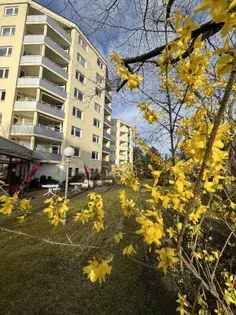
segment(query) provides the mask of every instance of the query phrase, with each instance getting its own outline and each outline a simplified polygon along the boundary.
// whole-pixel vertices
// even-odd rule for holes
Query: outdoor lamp
[[[70,147],[66,147],[63,152],[64,154],[66,165],[66,173],[65,190],[65,199],[67,199],[68,193],[69,176],[69,168],[71,160],[71,159],[74,155],[75,151],[74,152],[74,148]]]

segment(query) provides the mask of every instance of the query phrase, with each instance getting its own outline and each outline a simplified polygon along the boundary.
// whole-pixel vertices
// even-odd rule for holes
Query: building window
[[[80,148],[76,147],[74,147],[74,156],[79,157],[80,157]]]
[[[2,47],[4,46],[0,47],[0,57],[5,56],[11,56],[12,52],[12,47]]]
[[[99,153],[94,151],[92,151],[91,155],[91,159],[94,160],[98,160],[99,158]]]
[[[101,111],[101,105],[97,103],[95,103],[94,108],[97,113],[100,113]]]
[[[72,135],[76,137],[81,137],[81,129],[73,126],[72,125],[71,134]]]
[[[9,72],[9,68],[0,68],[0,79],[4,79],[8,78]]]
[[[77,59],[78,63],[82,65],[84,67],[86,67],[86,61],[84,57],[79,53],[77,53]]]
[[[94,143],[99,144],[99,136],[95,135],[94,134],[92,138],[93,142]]]
[[[4,90],[0,90],[0,101],[4,101],[6,97],[6,91]]]
[[[85,83],[85,77],[81,72],[77,70],[76,73],[76,79],[80,81],[82,84]]]
[[[97,64],[102,70],[103,68],[103,61],[102,63],[101,59],[97,58]]]
[[[5,7],[5,8],[4,12],[5,16],[17,16],[18,14],[18,7]]]
[[[84,96],[83,95],[83,94],[79,89],[75,88],[74,91],[74,97],[81,101],[83,101]]]
[[[94,126],[98,128],[100,128],[100,121],[98,119],[94,118],[93,121],[93,126]]]
[[[70,177],[72,177],[72,171],[73,171],[72,167],[69,167],[69,168],[68,172],[69,170],[68,175]]]
[[[102,90],[97,87],[95,89],[95,95],[99,97],[101,97],[102,94]]]
[[[102,84],[104,80],[104,78],[100,75],[97,73],[96,74],[96,83],[98,84]]]
[[[16,27],[14,26],[2,26],[0,31],[0,35],[3,36],[14,36],[15,34]]]
[[[79,168],[75,168],[75,176],[78,176],[79,174]]]
[[[60,154],[60,146],[58,145],[52,145],[52,153],[57,155]]]
[[[73,116],[78,117],[76,118],[82,119],[82,111],[79,109],[75,107],[73,107]]]
[[[87,50],[88,46],[86,41],[79,35],[79,45],[85,50]]]

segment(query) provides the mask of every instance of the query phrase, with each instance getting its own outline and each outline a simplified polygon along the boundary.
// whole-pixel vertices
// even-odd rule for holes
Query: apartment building
[[[134,128],[128,124],[118,119],[112,119],[112,156],[111,161],[112,159],[112,164],[114,164],[118,166],[125,163],[133,163],[133,158],[134,136]]]
[[[75,155],[72,159],[70,171],[71,176],[75,175],[84,170],[84,165],[91,169],[105,172],[109,169],[111,138],[111,92],[107,76],[107,66],[106,61],[75,24],[34,1],[28,0],[0,0],[0,135],[34,150],[41,161],[41,167],[37,175],[48,175],[58,179],[63,179],[65,175],[63,151],[66,146],[73,146],[75,150]]]

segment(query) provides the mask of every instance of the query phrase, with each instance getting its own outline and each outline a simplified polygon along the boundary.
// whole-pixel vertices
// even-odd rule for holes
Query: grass
[[[156,314],[160,315],[175,314],[175,297],[172,291],[172,284],[168,279],[162,278],[158,272],[149,269],[133,260],[122,257],[120,246],[114,246],[113,235],[125,223],[128,230],[133,231],[134,227],[128,223],[120,221],[118,201],[118,194],[119,188],[115,187],[103,194],[105,202],[106,214],[106,227],[105,233],[93,234],[88,227],[79,225],[73,221],[73,214],[87,204],[86,194],[72,200],[72,213],[67,225],[56,229],[51,226],[42,211],[36,211],[29,220],[22,224],[16,223],[13,218],[0,217],[0,225],[15,230],[24,232],[32,235],[38,239],[31,239],[23,236],[0,232],[0,315],[38,314],[46,315],[95,314],[99,315],[114,314]],[[92,256],[114,254],[112,274],[104,285],[91,284],[82,273],[82,268]],[[68,234],[74,243],[79,243],[82,247],[75,247],[52,245],[37,240],[43,238],[66,243]],[[135,236],[131,232],[122,245],[130,244]],[[144,195],[132,195],[138,204],[142,204]],[[137,259],[143,260],[142,248],[139,248]],[[87,248],[90,246],[96,246],[96,248]]]

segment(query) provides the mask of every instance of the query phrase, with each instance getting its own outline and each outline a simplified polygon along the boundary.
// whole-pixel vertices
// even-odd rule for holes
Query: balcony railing
[[[107,133],[105,130],[103,133],[103,137],[111,141],[112,139],[111,134]]]
[[[38,77],[29,77],[25,76],[25,77],[18,78],[17,88],[41,88],[55,95],[60,97],[65,100],[67,96],[67,95],[65,90],[59,86],[45,79],[41,79]]]
[[[110,154],[111,153],[111,149],[109,147],[103,146],[102,151],[104,152],[102,153]]]
[[[69,79],[68,78],[68,76],[65,70],[57,64],[45,57],[38,55],[25,55],[21,57],[21,65],[36,65],[40,66],[41,65],[45,67],[49,70],[52,71],[61,77],[65,80]]]
[[[59,55],[65,60],[68,62],[69,62],[69,57],[68,52],[63,49],[62,47],[49,37],[42,35],[25,35],[24,39],[24,43],[25,45],[36,44],[44,44],[54,51]]]
[[[112,107],[110,106],[106,103],[104,107],[104,108],[110,115],[112,112]]]
[[[44,15],[28,15],[26,23],[29,24],[48,24],[57,34],[61,36],[61,38],[69,44],[71,43],[71,39],[70,36],[58,23],[48,16]]]
[[[44,148],[38,147],[36,147],[36,149],[34,153],[34,157],[37,159],[40,159],[42,161],[60,161],[62,160],[62,156],[60,154],[56,154],[51,152],[47,150],[44,150]]]
[[[104,123],[110,127],[111,127],[111,123],[112,125],[111,120],[109,120],[105,118],[104,119]]]
[[[62,140],[63,138],[63,134],[47,126],[43,125],[38,125],[34,126],[34,125],[17,124],[12,126],[12,134],[17,135],[27,135],[32,136],[32,135],[45,137],[48,138],[55,140]]]
[[[112,93],[107,91],[105,93],[106,103],[111,103],[112,99]]]
[[[64,119],[64,117],[65,115],[63,110],[59,109],[55,106],[42,102],[38,102],[35,100],[30,101],[24,100],[20,100],[15,102],[14,109],[16,111],[38,111],[49,115],[59,119]]]

